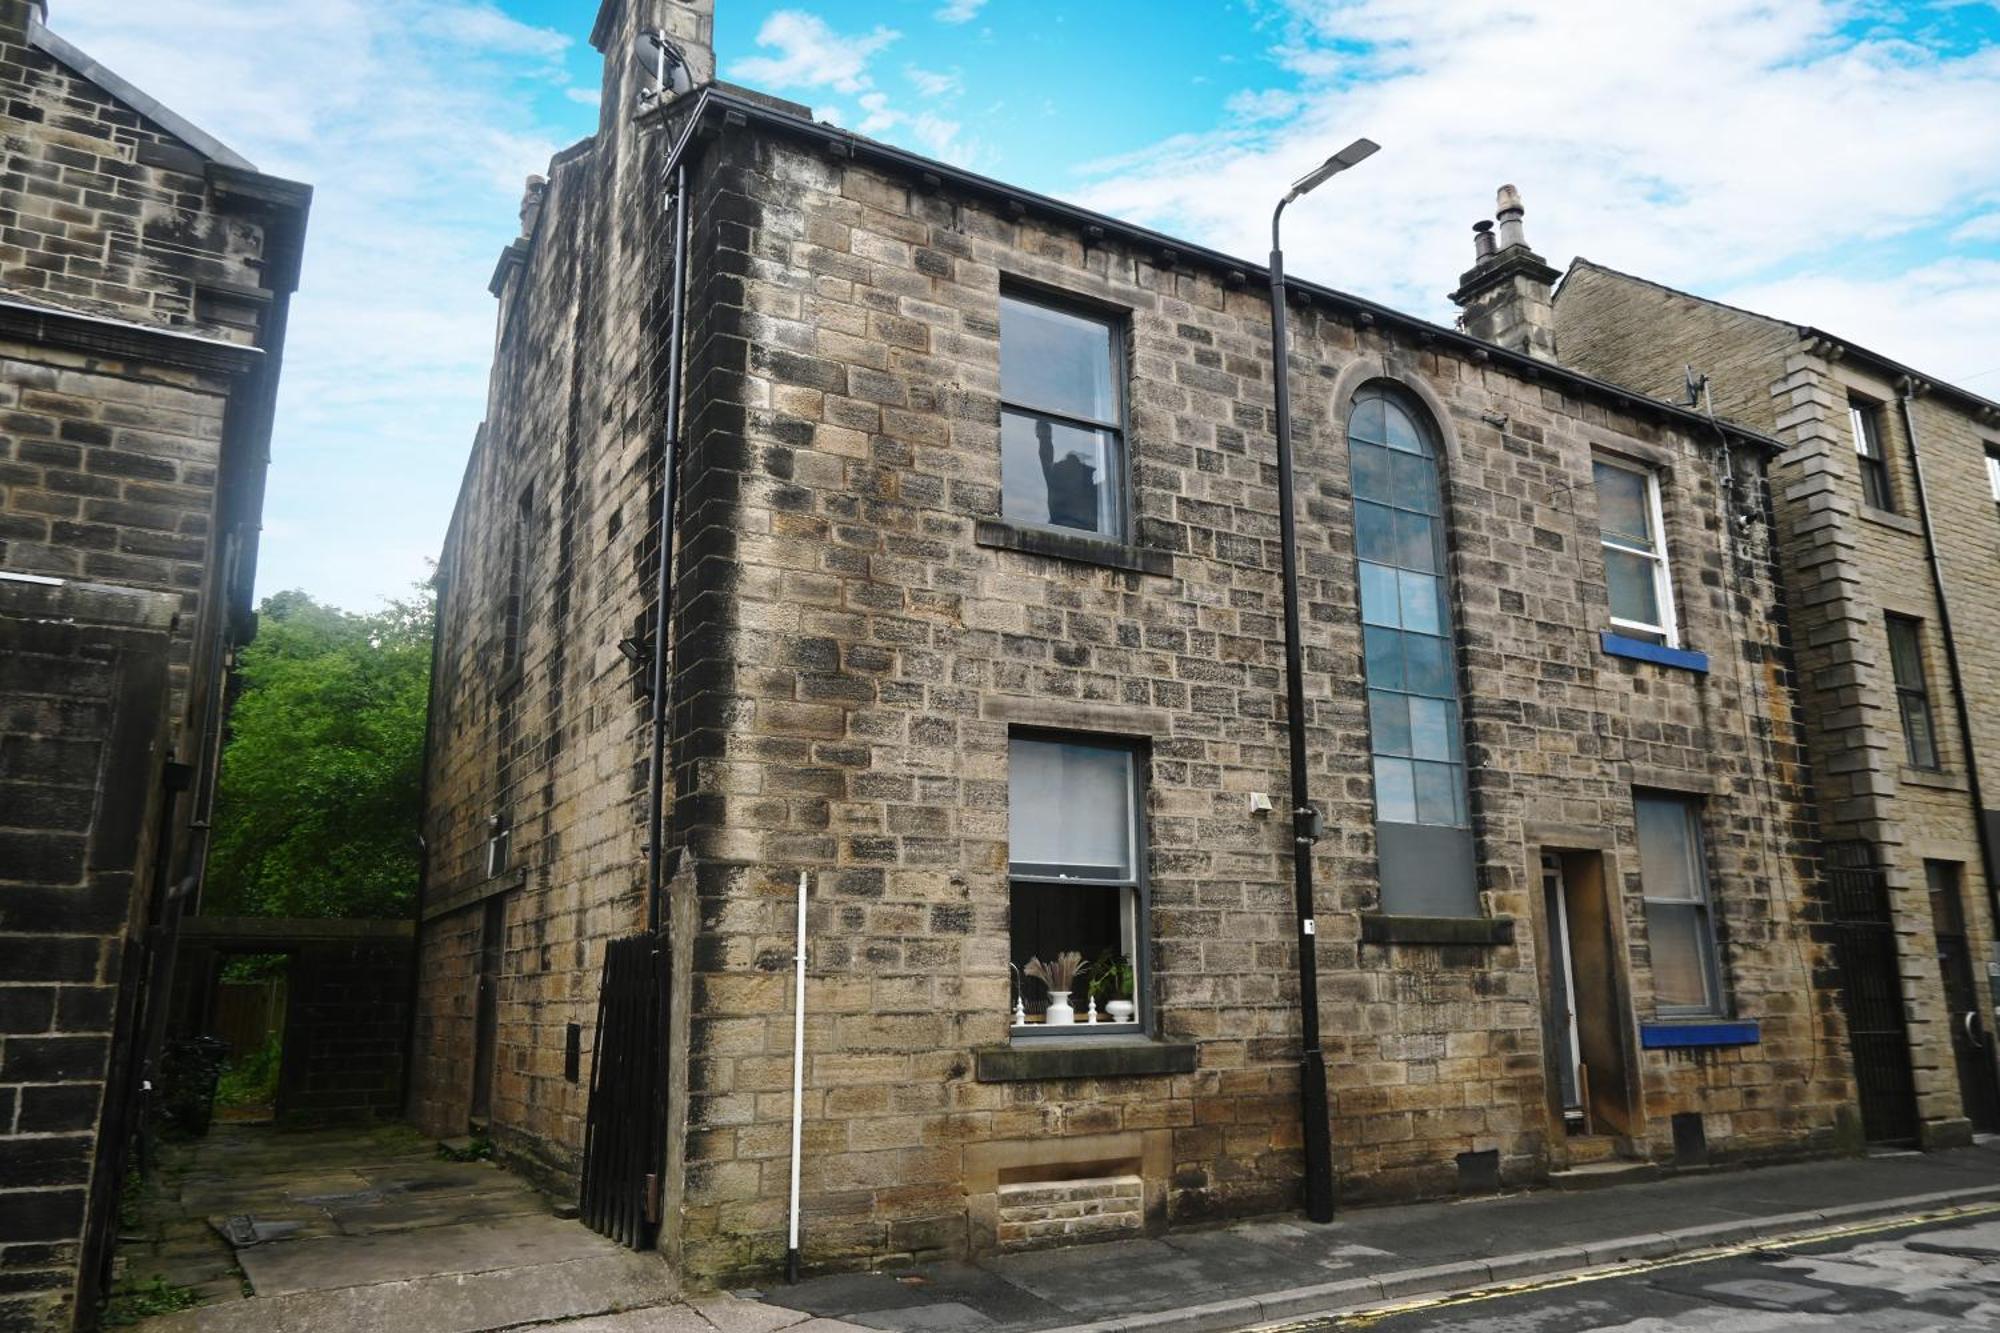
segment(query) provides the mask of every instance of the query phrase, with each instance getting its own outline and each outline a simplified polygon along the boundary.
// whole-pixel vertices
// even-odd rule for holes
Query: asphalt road
[[[1323,1330],[1369,1330],[1373,1333],[1581,1333],[1594,1329],[1626,1333],[1779,1333],[1791,1330],[1868,1330],[1872,1333],[1916,1333],[1920,1330],[2000,1330],[2000,1209],[1989,1216],[1859,1229],[1836,1238],[1792,1246],[1746,1250],[1697,1261],[1667,1261],[1613,1275],[1545,1284],[1530,1290],[1468,1297],[1384,1313],[1352,1316],[1295,1326]]]

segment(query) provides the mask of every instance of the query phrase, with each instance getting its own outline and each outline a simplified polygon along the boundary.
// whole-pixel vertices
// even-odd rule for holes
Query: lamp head
[[[1288,202],[1313,190],[1333,176],[1359,163],[1379,150],[1379,145],[1364,137],[1354,141],[1325,160],[1322,164],[1294,183],[1286,197]]]

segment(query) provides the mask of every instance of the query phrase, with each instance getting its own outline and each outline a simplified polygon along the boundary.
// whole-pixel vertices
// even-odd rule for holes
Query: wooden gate
[[[669,965],[663,939],[641,934],[609,941],[604,958],[584,1148],[579,1217],[594,1230],[636,1250],[653,1248],[660,1220],[665,1118],[665,1043],[668,1027]]]
[[[1865,1136],[1872,1143],[1910,1143],[1918,1137],[1914,1082],[1905,1020],[1900,957],[1884,870],[1876,863],[1873,847],[1864,842],[1842,842],[1828,845],[1826,877],[1831,911],[1829,924],[1838,960],[1851,1053]]]

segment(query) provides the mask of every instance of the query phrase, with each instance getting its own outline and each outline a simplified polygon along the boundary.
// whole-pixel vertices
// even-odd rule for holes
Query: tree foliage
[[[221,772],[203,911],[220,914],[314,917],[401,917],[412,911],[419,866],[418,831],[434,605],[430,588],[421,586],[416,596],[364,617],[319,604],[298,590],[267,597],[261,608],[258,637],[239,654],[240,694],[231,713]]]

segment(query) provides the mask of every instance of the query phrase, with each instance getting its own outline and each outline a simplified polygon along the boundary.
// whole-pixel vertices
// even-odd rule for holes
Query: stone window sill
[[[1709,660],[1706,654],[1693,650],[1672,648],[1608,631],[1600,631],[1601,649],[1608,655],[1618,656],[1697,673],[1708,673]]]
[[[1140,1037],[1072,1041],[1038,1040],[975,1050],[975,1079],[983,1083],[1098,1077],[1123,1077],[1191,1073],[1196,1068],[1196,1047],[1190,1043],[1169,1042]]]
[[[977,545],[1075,561],[1146,574],[1172,575],[1172,555],[1165,551],[1132,545],[1078,532],[1074,533],[1010,523],[998,520],[982,519],[975,524],[975,541]]]
[[[1922,536],[1922,525],[1918,519],[1890,511],[1875,508],[1864,503],[1859,508],[1859,515],[1863,520],[1913,536]]]
[[[1362,942],[1369,944],[1461,945],[1484,946],[1512,944],[1514,936],[1514,920],[1510,917],[1436,917],[1364,912],[1360,917]]]
[[[1963,792],[1970,789],[1965,776],[1947,771],[1922,769],[1905,765],[1900,768],[1900,781],[1905,784],[1937,789]]]

